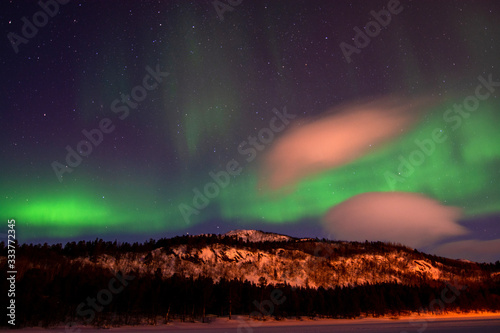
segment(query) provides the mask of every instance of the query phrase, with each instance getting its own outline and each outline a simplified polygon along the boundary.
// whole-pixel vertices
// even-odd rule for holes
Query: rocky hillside
[[[371,243],[341,242],[311,239],[297,239],[292,237],[254,230],[235,230],[222,235],[209,235],[191,236],[179,244],[168,246],[161,246],[147,252],[132,252],[116,255],[104,253],[93,257],[80,257],[73,259],[82,263],[122,272],[134,272],[139,275],[160,273],[164,279],[170,277],[175,273],[185,277],[208,277],[218,282],[221,278],[229,280],[236,279],[259,284],[263,283],[277,285],[286,283],[292,286],[317,288],[321,287],[352,286],[390,282],[408,285],[414,285],[426,281],[447,281],[476,282],[490,278],[496,273],[485,269],[480,264],[431,256],[400,245],[393,245],[379,242]]]

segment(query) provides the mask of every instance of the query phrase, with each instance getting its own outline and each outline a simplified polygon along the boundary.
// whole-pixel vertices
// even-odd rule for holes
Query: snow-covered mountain
[[[275,285],[286,284],[301,287],[324,288],[340,286],[352,286],[390,282],[411,285],[432,281],[440,282],[459,281],[465,285],[468,281],[477,281],[491,279],[495,273],[487,270],[480,264],[449,259],[427,255],[406,247],[379,242],[369,243],[322,241],[311,239],[299,239],[287,236],[254,230],[235,230],[222,235],[209,235],[191,236],[173,244],[142,253],[131,252],[119,255],[103,254],[95,258],[79,258],[73,259],[91,265],[95,265],[114,270],[139,274],[160,274],[165,278],[178,274],[187,277],[209,277],[216,281],[222,279],[248,281],[258,284],[264,282]]]
[[[277,242],[293,240],[294,238],[284,235],[274,233],[259,231],[261,230],[242,230],[236,229],[238,230],[233,230],[226,233],[222,236],[239,238],[244,241],[253,242],[263,242],[268,241],[273,242]]]

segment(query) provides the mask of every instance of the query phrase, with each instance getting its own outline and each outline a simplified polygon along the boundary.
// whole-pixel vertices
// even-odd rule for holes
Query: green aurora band
[[[211,200],[209,206],[190,216],[190,222],[184,220],[178,208],[180,204],[192,205],[193,188],[203,189],[204,185],[211,180],[207,172],[181,186],[172,179],[172,186],[161,195],[156,192],[154,182],[142,182],[136,179],[133,184],[121,184],[119,188],[106,185],[95,187],[66,184],[56,187],[53,179],[35,188],[30,188],[11,179],[5,188],[16,195],[3,197],[0,202],[2,219],[16,218],[19,238],[24,241],[37,237],[74,237],[88,233],[146,233],[177,230],[211,219],[220,219],[236,221],[259,221],[271,224],[295,223],[305,218],[319,219],[333,206],[357,194],[375,191],[401,191],[421,193],[448,205],[462,207],[466,215],[485,214],[500,211],[500,139],[498,105],[482,102],[479,108],[454,129],[443,118],[443,114],[453,104],[444,104],[431,110],[411,131],[349,164],[304,179],[292,187],[271,193],[261,192],[257,187],[257,161],[245,164],[242,156],[235,157],[243,168],[242,174],[231,179],[230,184]],[[435,145],[435,149],[409,174],[398,175],[398,168],[402,158],[407,159],[418,147],[414,141],[431,139],[434,129],[440,129],[447,139]],[[398,181],[387,181],[387,173],[399,176]],[[84,179],[78,184],[91,184]]]

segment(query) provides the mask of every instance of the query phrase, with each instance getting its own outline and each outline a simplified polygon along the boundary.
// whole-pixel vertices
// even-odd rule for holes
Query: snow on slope
[[[262,231],[256,230],[233,230],[224,234],[223,236],[230,237],[234,237],[242,239],[243,241],[254,242],[276,241],[277,242],[284,241],[293,240],[294,238],[287,236],[274,233],[267,233]]]
[[[414,265],[409,267],[415,272],[419,272],[423,274],[427,274],[430,277],[435,280],[439,279],[441,276],[441,271],[439,268],[435,267],[430,263],[427,262],[423,260],[413,260]]]
[[[120,256],[100,255],[96,264],[109,269],[140,274],[153,274],[159,269],[165,279],[175,274],[191,277],[207,276],[218,282],[221,278],[246,280],[256,284],[263,278],[269,284],[277,285],[286,283],[293,286],[318,288],[319,287],[351,286],[389,282],[408,284],[418,283],[420,279],[446,281],[475,278],[478,274],[474,268],[457,272],[442,263],[428,258],[411,250],[394,247],[387,252],[374,252],[360,250],[364,245],[354,245],[347,242],[336,242],[326,243],[313,240],[300,240],[287,236],[253,230],[234,230],[219,237],[236,237],[249,242],[276,241],[275,245],[260,246],[256,244],[249,246],[244,244],[232,245],[220,243],[198,246],[183,244],[142,253],[129,253]],[[358,250],[348,255],[341,251],[358,246]],[[318,255],[314,248],[324,250],[332,255]],[[88,258],[76,258],[83,263],[92,264]],[[294,243],[280,243],[292,239]],[[301,248],[310,250],[304,252]]]

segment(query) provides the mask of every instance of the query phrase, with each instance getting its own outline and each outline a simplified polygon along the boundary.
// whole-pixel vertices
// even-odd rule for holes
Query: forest
[[[77,323],[100,327],[142,324],[162,324],[173,320],[209,322],[212,317],[221,315],[232,319],[236,315],[243,315],[258,319],[273,317],[277,319],[307,317],[316,318],[354,318],[362,316],[396,316],[417,312],[500,310],[500,280],[498,275],[465,285],[425,279],[415,280],[408,284],[392,283],[366,284],[357,286],[324,288],[294,287],[287,283],[277,285],[269,284],[264,277],[255,283],[239,279],[214,279],[204,276],[183,276],[176,274],[165,278],[160,269],[148,274],[133,271],[117,272],[92,264],[102,254],[121,256],[131,252],[145,253],[161,247],[166,251],[173,246],[181,244],[198,247],[224,242],[231,246],[255,248],[261,251],[277,246],[276,242],[251,243],[232,238],[223,238],[213,235],[194,237],[178,237],[132,244],[102,241],[98,238],[94,241],[51,245],[24,244],[18,247],[16,298],[18,327],[42,326],[47,327]],[[310,245],[329,241],[297,241],[280,242],[279,247],[291,247],[322,256],[347,256],[363,251],[383,253],[401,245],[381,243],[343,243],[344,247],[337,247],[335,253]],[[421,254],[459,269],[472,265],[464,262]],[[499,272],[500,262],[489,264],[475,264],[485,272]],[[91,260],[85,265],[72,259],[86,257]],[[7,272],[5,257],[0,257],[2,272]],[[8,290],[6,276],[2,280],[3,290]],[[5,243],[0,243],[1,253],[6,253]],[[5,304],[7,295],[2,295]]]

